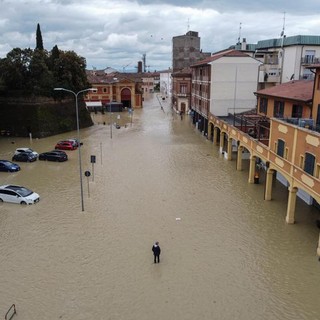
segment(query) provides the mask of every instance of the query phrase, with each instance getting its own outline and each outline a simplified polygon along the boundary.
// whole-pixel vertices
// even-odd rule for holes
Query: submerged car
[[[37,160],[37,156],[30,152],[24,152],[22,153],[16,154],[12,157],[12,161],[31,162],[35,161]]]
[[[77,145],[76,147],[73,142],[64,140],[62,141],[60,141],[56,144],[55,149],[64,150],[73,150],[77,149]]]
[[[8,160],[0,160],[0,171],[9,172],[16,172],[21,170],[19,169],[21,169],[19,165],[12,162]]]
[[[39,160],[57,161],[58,162],[67,161],[68,159],[68,158],[67,154],[63,151],[58,150],[54,150],[52,151],[46,152],[39,154]]]
[[[38,153],[32,149],[30,148],[17,148],[15,151],[14,155],[20,154],[23,153],[30,153],[37,157],[38,157]]]
[[[71,139],[67,139],[64,141],[68,141],[72,143],[76,148],[80,146],[80,144],[78,140],[79,139],[73,138],[69,138]]]
[[[40,198],[39,194],[36,193],[31,190],[21,186],[15,185],[1,185],[0,188],[0,202],[8,202],[22,204],[33,204],[39,202]]]

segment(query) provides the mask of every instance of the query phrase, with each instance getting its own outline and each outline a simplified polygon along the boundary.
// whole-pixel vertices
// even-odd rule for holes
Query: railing
[[[320,63],[320,58],[313,56],[306,56],[301,58],[301,63],[304,64],[316,64]]]
[[[5,316],[5,320],[11,320],[14,315],[17,314],[16,308],[14,303],[13,305],[12,303],[12,305],[7,312]]]
[[[315,123],[313,119],[305,118],[280,118],[280,120],[297,126],[300,127],[313,131],[320,132],[320,125]]]

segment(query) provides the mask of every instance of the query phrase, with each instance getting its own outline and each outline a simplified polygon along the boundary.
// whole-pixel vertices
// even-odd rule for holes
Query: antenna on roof
[[[284,35],[285,27],[285,16],[286,12],[282,13],[284,14],[283,19],[283,26],[280,36],[282,39],[281,43],[281,47],[283,47],[283,45],[285,34]]]
[[[187,31],[190,31],[190,19],[188,18]]]
[[[282,13],[284,14],[283,19],[283,26],[280,36],[283,37],[284,36],[285,26],[285,16],[286,12]]]
[[[242,24],[240,21],[239,28],[239,33],[238,40],[238,44],[240,44],[241,34],[241,28]]]

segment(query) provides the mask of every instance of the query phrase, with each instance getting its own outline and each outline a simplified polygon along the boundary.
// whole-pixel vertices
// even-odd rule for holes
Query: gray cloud
[[[235,44],[239,36],[246,38],[248,42],[255,43],[260,40],[279,37],[283,26],[284,10],[286,35],[309,34],[315,35],[320,29],[320,23],[317,13],[320,8],[317,0],[311,0],[307,3],[286,0],[282,1],[271,0],[266,3],[249,0],[233,1],[213,0],[193,1],[186,0],[182,1],[118,0],[94,0],[90,1],[84,0],[0,0],[1,5],[0,18],[0,57],[4,57],[13,47],[29,48],[35,48],[36,24],[40,23],[45,48],[50,51],[56,43],[61,50],[73,50],[82,56],[86,58],[88,67],[104,68],[109,66],[121,70],[126,66],[126,70],[133,70],[144,53],[151,71],[165,69],[171,66],[172,37],[184,34],[189,30],[198,31],[201,38],[201,46],[204,51],[213,52],[221,50]]]

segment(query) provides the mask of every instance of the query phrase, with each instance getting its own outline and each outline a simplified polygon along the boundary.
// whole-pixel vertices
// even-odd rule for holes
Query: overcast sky
[[[275,38],[279,38],[285,21],[285,32],[286,36],[301,35],[320,35],[320,0],[297,1],[291,0],[270,0],[266,1],[242,0],[115,0],[0,0],[0,59],[14,48],[36,48],[36,25],[40,24],[45,49],[50,50],[56,45],[63,50],[72,50],[87,60],[87,69],[112,67],[122,71],[134,71],[143,54],[146,54],[146,64],[150,71],[166,69],[172,65],[172,37],[182,35],[189,31],[198,31],[201,38],[201,48],[206,52],[215,52],[229,47],[237,42],[238,37],[246,38],[248,43],[256,43],[260,40]]]

